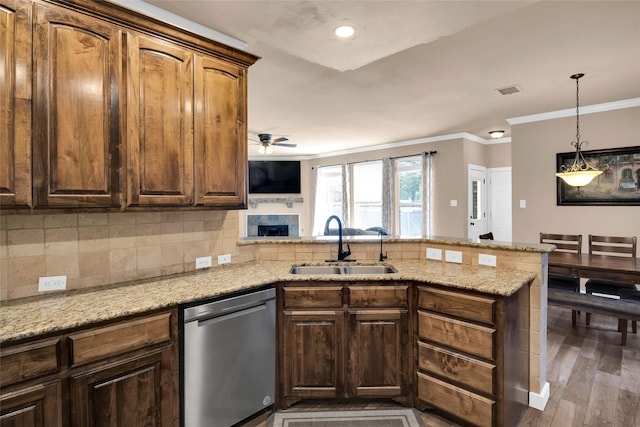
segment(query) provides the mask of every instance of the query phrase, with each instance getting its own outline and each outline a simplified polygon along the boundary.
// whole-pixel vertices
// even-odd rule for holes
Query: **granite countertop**
[[[314,281],[320,283],[330,281],[352,281],[357,280],[380,281],[404,280],[444,285],[464,289],[505,296],[510,295],[531,282],[535,274],[528,272],[496,269],[491,267],[464,265],[425,260],[390,260],[384,263],[393,266],[397,273],[378,275],[295,275],[288,272],[295,262],[289,261],[265,262],[251,262],[240,264],[232,264],[180,275],[107,286],[83,291],[72,291],[62,294],[34,297],[2,303],[0,307],[0,344],[44,334],[67,330],[95,323],[215,297],[268,285],[283,281]]]

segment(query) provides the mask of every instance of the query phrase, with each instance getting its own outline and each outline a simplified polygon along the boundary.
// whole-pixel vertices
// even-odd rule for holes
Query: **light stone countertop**
[[[282,281],[314,281],[320,283],[330,281],[386,281],[401,280],[437,284],[496,295],[509,296],[533,280],[536,274],[528,272],[496,269],[491,267],[464,265],[425,260],[389,260],[383,263],[395,267],[396,273],[380,275],[292,275],[289,271],[294,262],[286,261],[234,264],[173,276],[112,285],[83,291],[72,291],[62,294],[34,297],[11,301],[0,304],[0,344],[44,334],[63,331],[121,317],[198,301],[270,285]],[[347,263],[352,265],[361,263]]]

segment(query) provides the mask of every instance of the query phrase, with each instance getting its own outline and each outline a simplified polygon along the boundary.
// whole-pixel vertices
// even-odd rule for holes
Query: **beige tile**
[[[84,277],[77,279],[76,283],[77,289],[86,289],[104,285],[111,283],[111,276],[107,271],[107,274]]]
[[[155,267],[146,269],[138,269],[137,272],[137,279],[143,279],[156,277],[161,275],[162,270],[160,266],[157,266],[159,267]]]
[[[67,275],[67,280],[79,278],[79,257],[77,252],[73,252],[71,253],[65,253],[57,255],[46,255],[45,259],[46,267],[46,276],[56,276]]]
[[[112,212],[114,213],[108,213],[108,223],[111,225],[118,225],[135,224],[136,220],[136,213]]]
[[[203,240],[203,221],[185,221],[183,224],[183,241],[187,242],[188,241],[196,241]]]
[[[57,255],[71,253],[78,253],[78,229],[76,228],[64,227],[66,228],[53,228],[45,229],[45,253],[47,256],[52,255]]]
[[[171,211],[167,211],[165,212],[161,212],[161,217],[160,221],[163,223],[181,223],[183,222],[183,218],[184,216],[182,212]]]
[[[45,215],[44,222],[45,228],[73,227],[76,227],[78,224],[78,219],[77,214],[52,214],[50,215]]]
[[[136,214],[136,224],[157,224],[161,222],[161,212],[141,212]]]
[[[123,271],[111,272],[110,278],[110,283],[116,284],[119,283],[126,282],[138,279],[138,274],[136,269],[132,271]]]
[[[9,283],[8,288],[12,289],[14,287],[37,284],[39,277],[46,276],[46,268],[44,255],[39,256],[28,256],[13,258],[9,262],[8,281]]]
[[[8,247],[8,255],[10,258],[17,257],[24,257],[29,256],[44,255],[45,251],[44,238],[44,229],[17,229],[15,230],[9,230],[7,235]]]
[[[163,222],[161,225],[161,243],[165,244],[170,243],[183,242],[183,222]]]
[[[187,265],[195,264],[195,258],[200,257],[207,256],[212,255],[210,256],[214,257],[218,256],[214,252],[208,251],[204,242],[185,242],[182,247],[183,255],[182,262]],[[212,261],[215,265],[217,263],[217,259]]]
[[[136,268],[139,272],[142,270],[159,269],[162,263],[161,248],[160,246],[150,246],[148,247],[138,247],[136,257],[137,261]]]
[[[78,250],[80,253],[85,252],[108,251],[110,249],[109,232],[108,227],[104,226],[95,225],[93,226],[82,226],[78,228]]]
[[[161,269],[161,275],[164,276],[181,273],[187,271],[185,268],[184,264],[174,264],[176,265],[162,266]]]
[[[38,293],[38,285],[31,284],[27,285],[10,288],[8,291],[8,299],[10,300],[27,297],[37,295]]]
[[[188,212],[184,212],[183,217],[183,221],[186,222],[199,221],[201,222],[207,219],[207,216],[206,211],[192,211]]]
[[[130,248],[135,247],[136,241],[136,229],[134,225],[108,225],[109,235],[110,249]]]
[[[6,217],[6,228],[9,230],[21,229],[25,229],[42,228],[44,225],[44,215],[29,215],[25,214],[23,215],[10,215]]]
[[[161,245],[161,264],[162,268],[174,265],[183,265],[183,261],[184,245],[180,243],[179,244]]]
[[[159,223],[149,223],[145,224],[138,224],[136,227],[136,247],[149,246],[159,246],[162,242],[162,225]]]
[[[109,257],[110,255],[108,250],[103,251],[87,252],[80,253],[78,256],[79,264],[79,278],[84,279],[84,278],[100,276],[108,278],[110,271]]]
[[[116,277],[120,278],[124,272],[135,272],[131,278],[135,278],[135,274],[137,262],[137,253],[136,248],[119,248],[110,250],[109,257],[110,271],[112,278]],[[115,283],[122,280],[114,280]]]
[[[78,226],[89,226],[108,225],[108,213],[83,213],[78,215]]]

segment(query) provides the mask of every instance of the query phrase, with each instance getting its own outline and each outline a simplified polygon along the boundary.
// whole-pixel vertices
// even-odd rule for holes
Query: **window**
[[[400,158],[395,161],[395,167],[396,175],[395,179],[396,187],[395,191],[396,197],[395,205],[397,210],[396,217],[396,233],[402,236],[418,236],[422,234],[422,207],[423,189],[422,166],[422,160],[420,156]]]
[[[352,165],[352,207],[351,226],[356,228],[365,229],[372,227],[380,227],[382,224],[382,161],[373,161],[371,162],[357,163]]]
[[[313,235],[322,235],[324,231],[324,225],[327,218],[332,215],[336,215],[342,219],[343,214],[342,209],[342,202],[343,198],[342,189],[342,165],[319,167],[317,175],[316,193]]]

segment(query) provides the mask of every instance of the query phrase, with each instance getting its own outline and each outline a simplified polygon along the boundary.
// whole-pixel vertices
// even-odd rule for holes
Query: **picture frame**
[[[591,183],[579,189],[568,185],[561,178],[556,178],[557,184],[557,205],[562,206],[592,205],[599,206],[640,206],[640,146],[584,151],[582,153],[587,161],[594,166],[603,170],[603,174],[593,179]],[[556,153],[556,171],[560,171],[561,165],[571,166],[577,152]]]

